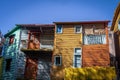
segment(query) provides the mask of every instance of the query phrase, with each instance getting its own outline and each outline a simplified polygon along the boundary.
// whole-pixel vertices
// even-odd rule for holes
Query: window
[[[112,38],[112,33],[109,33],[109,38]]]
[[[9,38],[9,44],[13,44],[14,40],[14,35],[11,35]]]
[[[0,44],[2,41],[2,37],[0,37]]]
[[[61,65],[61,56],[55,56],[54,59],[54,65],[59,66]]]
[[[12,59],[6,59],[6,66],[5,70],[6,72],[10,71],[10,67],[11,65]]]
[[[75,33],[81,33],[82,32],[82,28],[79,24],[79,26],[75,26]]]
[[[120,30],[120,19],[118,22],[118,30]]]
[[[0,57],[2,55],[2,51],[3,47],[0,47]]]
[[[98,35],[94,35],[90,34],[92,35],[88,34],[90,35],[84,35],[84,43],[85,45],[94,44],[106,44],[106,35],[104,34]]]
[[[57,25],[56,29],[56,33],[62,33],[62,25]]]
[[[82,60],[81,53],[81,48],[75,48],[74,55],[74,59],[73,66],[76,67],[81,67],[82,63],[81,65],[81,58]]]

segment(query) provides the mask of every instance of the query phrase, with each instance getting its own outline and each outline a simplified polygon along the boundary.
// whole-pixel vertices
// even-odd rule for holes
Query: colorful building
[[[64,68],[73,67],[84,67],[101,66],[110,66],[109,48],[108,35],[108,22],[110,21],[88,21],[84,22],[54,22],[55,26],[55,34],[54,45],[53,58],[52,73],[53,73],[52,77],[53,79],[51,80],[58,80],[58,79],[62,80],[64,76]]]
[[[43,25],[41,24],[37,25],[33,24],[18,24],[13,30],[9,32],[5,35],[6,41],[4,47],[4,51],[3,55],[4,59],[3,70],[3,80],[10,80],[23,79],[27,80],[34,79],[34,80],[38,79],[42,79],[49,80],[50,78],[50,69],[52,61],[53,41],[54,43],[54,25],[52,24],[47,24]]]
[[[119,3],[115,11],[113,18],[111,29],[112,32],[113,30],[115,42],[113,43],[115,43],[115,47],[116,59],[116,67],[119,71],[120,69],[120,3]],[[120,72],[119,73],[120,75]]]
[[[110,66],[109,47],[108,36],[108,25],[109,21],[87,21],[83,22],[54,22],[54,24],[17,24],[16,27],[5,35],[6,40],[3,51],[4,62],[3,67],[3,79],[12,80],[20,79],[22,78],[30,80],[31,79],[36,80],[63,80],[64,78],[64,73],[65,75],[64,69],[70,67],[74,67],[76,68],[98,66],[102,66],[107,67],[105,66]]]

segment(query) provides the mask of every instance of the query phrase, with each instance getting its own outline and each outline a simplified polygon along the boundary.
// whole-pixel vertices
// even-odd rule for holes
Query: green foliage
[[[111,80],[116,78],[116,74],[115,69],[114,67],[86,67],[84,68],[66,68],[65,71],[65,80]]]

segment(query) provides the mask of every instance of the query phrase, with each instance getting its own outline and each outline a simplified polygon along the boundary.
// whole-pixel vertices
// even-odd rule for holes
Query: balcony
[[[35,51],[52,51],[53,50],[54,40],[54,28],[50,27],[52,28],[48,27],[50,28],[42,28],[42,32],[41,30],[39,31],[34,31],[30,30],[32,31],[29,30],[29,32],[25,34],[22,34],[21,45],[21,50],[27,50],[32,51],[30,50]]]

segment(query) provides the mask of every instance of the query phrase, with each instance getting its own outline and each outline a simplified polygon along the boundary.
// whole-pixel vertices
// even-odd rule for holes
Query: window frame
[[[82,33],[82,25],[75,25],[74,28],[74,32],[77,33]],[[77,27],[80,27],[80,31],[79,32],[75,32],[77,31]]]
[[[56,25],[56,33],[59,34],[63,33],[63,25]],[[59,33],[58,31],[58,27],[61,27],[61,31]]]
[[[61,66],[62,64],[62,57],[59,55],[55,55],[54,58],[54,65],[57,66]],[[59,57],[60,59],[60,64],[56,64],[56,58]]]
[[[9,45],[13,44],[15,40],[15,35],[11,35],[9,36]],[[13,39],[13,40],[12,39]],[[12,41],[11,41],[12,40]]]
[[[118,21],[118,29],[120,32],[120,18]]]
[[[74,47],[74,51],[73,60],[73,67],[76,68],[81,68],[82,67],[82,48],[80,47],[76,47],[75,49]],[[81,56],[80,57],[81,60],[80,61],[81,65],[78,67],[75,66],[76,62],[75,60],[75,56]],[[76,49],[79,48],[81,51],[79,54],[80,55],[76,54]]]

